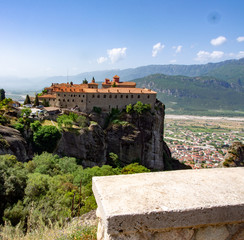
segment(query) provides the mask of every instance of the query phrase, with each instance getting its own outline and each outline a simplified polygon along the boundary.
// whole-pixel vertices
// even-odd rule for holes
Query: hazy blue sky
[[[119,68],[121,69],[152,64],[195,64],[220,61],[228,59],[244,57],[244,0],[133,0],[14,0],[0,0],[0,76],[12,75],[21,77],[67,75],[67,69],[70,75],[88,71]]]

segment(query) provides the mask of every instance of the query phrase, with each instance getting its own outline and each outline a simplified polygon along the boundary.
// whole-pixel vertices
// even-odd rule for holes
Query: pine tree
[[[4,89],[0,89],[0,101],[4,100],[5,98],[5,93]]]
[[[88,84],[88,82],[86,78],[83,80],[83,84]]]
[[[31,103],[29,95],[26,95],[26,98],[24,102],[24,105],[28,104],[32,104]]]
[[[35,96],[34,105],[35,106],[39,106],[39,101],[37,93]]]

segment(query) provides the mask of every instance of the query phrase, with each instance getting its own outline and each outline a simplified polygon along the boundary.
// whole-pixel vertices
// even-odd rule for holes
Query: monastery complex
[[[94,107],[100,107],[104,111],[109,111],[113,108],[123,109],[129,104],[135,104],[138,100],[145,104],[149,104],[153,107],[156,101],[156,92],[150,89],[140,88],[136,88],[136,82],[120,82],[119,76],[115,75],[112,81],[106,78],[102,84],[102,88],[98,88],[98,83],[96,83],[94,79],[89,83],[77,84],[69,83],[54,83],[49,87],[45,88],[46,93],[39,97],[40,100],[46,100],[51,107],[65,108],[72,109],[76,109],[83,112],[88,112],[92,111]]]

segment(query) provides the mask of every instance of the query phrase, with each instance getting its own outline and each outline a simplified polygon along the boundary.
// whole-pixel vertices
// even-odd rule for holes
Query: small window
[[[138,98],[140,98],[140,95],[138,95]]]
[[[83,95],[83,99],[85,96],[86,95]]]
[[[81,96],[80,94],[79,97]]]
[[[60,94],[57,95],[60,96]]]
[[[58,101],[61,101],[59,98]]]
[[[123,98],[123,95],[121,95],[121,98]]]
[[[128,98],[128,95],[126,95],[126,98]]]
[[[69,99],[66,101],[69,102]]]
[[[131,98],[133,98],[133,95],[131,95]]]
[[[115,98],[117,98],[117,95],[115,95]]]
[[[71,101],[74,102],[74,99]]]
[[[64,94],[64,98],[66,95],[67,94]]]
[[[150,98],[150,95],[148,95],[147,98]]]
[[[94,96],[96,95],[92,95],[92,98],[96,97]]]
[[[104,95],[104,98],[106,98],[106,95]]]
[[[83,100],[80,101],[83,102]]]
[[[65,102],[65,99],[63,99],[63,102]]]
[[[73,96],[71,93],[71,98]]]
[[[97,98],[100,98],[100,95],[97,95]]]
[[[112,95],[109,95],[109,98],[112,98]]]

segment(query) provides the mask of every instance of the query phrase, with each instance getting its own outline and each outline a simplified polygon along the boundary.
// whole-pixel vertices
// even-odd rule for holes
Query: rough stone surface
[[[241,231],[236,234],[233,238],[233,240],[243,240],[244,238],[244,227]]]
[[[0,144],[0,155],[7,154],[15,155],[19,161],[23,162],[29,160],[30,158],[30,156],[28,154],[28,149],[27,144],[25,140],[22,136],[20,132],[18,130],[5,126],[0,125],[0,133],[1,139],[3,139],[7,145],[5,144]]]
[[[230,148],[228,149],[228,153],[226,154],[223,162],[222,163],[224,167],[240,167],[240,166],[244,167],[244,144],[243,144],[240,142],[234,142]]]
[[[152,109],[153,113],[147,112],[141,115],[123,113],[120,120],[128,122],[128,124],[111,124],[107,127],[104,128],[105,120],[108,115],[101,114],[99,119],[99,114],[90,114],[89,116],[90,120],[99,122],[97,125],[91,125],[87,130],[82,130],[78,133],[64,132],[55,152],[61,155],[71,156],[83,160],[82,164],[85,166],[92,166],[96,165],[100,166],[106,163],[107,159],[109,159],[109,153],[113,152],[118,155],[122,165],[126,165],[132,162],[137,161],[148,168],[153,169],[163,170],[164,166],[165,156],[170,160],[171,153],[163,139],[164,125],[164,107],[161,102],[156,102],[156,109]]]
[[[95,195],[100,213],[99,215],[104,229],[104,239],[127,239],[120,237],[126,235],[133,236],[136,240],[140,234],[141,238],[138,239],[156,239],[156,234],[166,234],[167,228],[172,230],[168,234],[174,236],[178,234],[183,234],[180,239],[187,239],[188,235],[184,235],[182,230],[178,232],[172,229],[200,228],[195,232],[197,240],[202,239],[209,232],[211,239],[225,239],[240,227],[227,227],[222,225],[234,224],[244,222],[244,192],[242,187],[244,183],[244,168],[224,168],[220,169],[212,169],[190,170],[138,174],[119,176],[97,177],[93,177],[93,191]],[[212,224],[212,227],[204,228],[204,227]],[[150,237],[146,237],[149,233]]]
[[[196,240],[206,240],[206,239],[210,240],[214,240],[218,239],[225,240],[228,238],[229,234],[229,232],[227,230],[226,226],[207,226],[209,227],[199,229],[197,232],[196,236]]]
[[[173,229],[173,230],[165,232],[160,233],[156,233],[153,237],[153,239],[158,240],[180,240],[191,240],[193,236],[194,232],[194,230],[192,229]],[[206,238],[204,239],[206,240]]]

